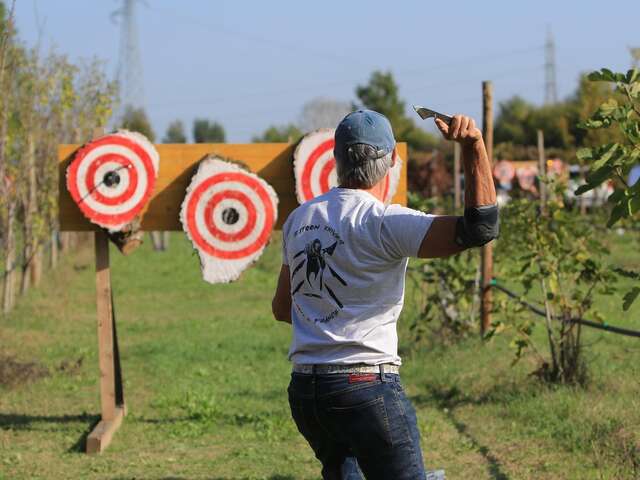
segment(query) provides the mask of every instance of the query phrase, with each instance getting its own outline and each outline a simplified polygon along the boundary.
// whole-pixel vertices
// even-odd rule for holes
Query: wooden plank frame
[[[241,162],[266,181],[275,189],[279,199],[279,209],[276,229],[280,229],[290,212],[298,206],[295,193],[295,185],[293,173],[293,152],[296,145],[285,143],[265,143],[261,144],[155,144],[160,156],[160,170],[153,195],[142,214],[142,229],[149,231],[181,231],[182,227],[179,220],[179,210],[188,185],[199,161],[209,154],[216,154],[224,158]],[[87,220],[72,199],[66,187],[66,170],[76,151],[81,145],[67,145],[59,145],[58,153],[59,161],[59,215],[61,231],[84,231],[97,230],[100,228]],[[402,170],[397,191],[392,201],[406,206],[407,198],[407,143],[398,143],[397,148],[402,162]]]

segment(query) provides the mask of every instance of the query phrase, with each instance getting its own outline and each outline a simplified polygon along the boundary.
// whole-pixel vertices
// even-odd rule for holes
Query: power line
[[[306,56],[315,56],[319,58],[347,63],[351,65],[356,64],[364,65],[365,64],[351,57],[344,56],[329,52],[310,49],[297,44],[281,42],[275,40],[250,33],[227,28],[223,24],[204,22],[198,19],[176,13],[175,9],[166,9],[154,7],[155,11],[164,11],[171,15],[172,20],[180,19],[185,23],[189,23],[200,27],[204,29],[237,37],[257,44],[261,46],[269,46],[277,48],[287,52],[295,52],[302,53]]]
[[[211,99],[195,99],[184,101],[177,100],[168,102],[154,103],[149,106],[153,107],[172,107],[178,104],[183,105],[195,104],[198,105],[213,105],[223,103],[236,101],[241,98],[249,98],[283,96],[298,92],[306,92],[314,88],[322,88],[340,86],[354,84],[354,80],[342,80],[340,81],[317,84],[310,84],[294,88],[290,88],[279,90],[270,90],[258,92],[252,91],[240,94],[236,97],[225,96]],[[396,74],[403,77],[431,74],[432,72],[460,65],[467,65],[486,60],[490,58],[494,59],[503,58],[528,52],[540,51],[542,47],[538,46],[536,47],[528,47],[496,54],[478,56],[452,62],[431,66],[424,70],[420,70],[412,69],[407,71],[403,70],[397,71]],[[424,88],[453,84],[468,83],[474,83],[478,80],[473,80],[461,79],[461,80],[439,82],[425,86]],[[535,68],[529,67],[508,70],[506,74],[516,73],[540,68],[536,66]],[[501,72],[495,75],[484,75],[488,78],[498,78],[505,75],[505,72]]]

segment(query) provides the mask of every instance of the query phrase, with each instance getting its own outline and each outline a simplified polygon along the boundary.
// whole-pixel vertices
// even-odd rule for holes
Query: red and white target
[[[237,279],[244,269],[259,258],[268,242],[276,221],[278,200],[277,195],[270,185],[259,177],[236,164],[228,162],[214,156],[210,156],[200,162],[198,170],[187,189],[187,193],[181,207],[180,216],[183,228],[199,253],[204,280],[211,283],[228,282]]]
[[[303,203],[327,192],[338,185],[335,157],[333,153],[335,129],[319,129],[304,136],[298,145],[294,153],[294,171],[296,186],[296,194],[299,203]],[[395,164],[385,179],[384,194],[385,203],[389,203],[395,194],[400,178],[402,161],[398,154],[394,151]]]
[[[535,181],[538,174],[538,169],[534,166],[524,166],[516,169],[516,176],[518,180],[519,185],[521,189],[526,191],[537,192]]]
[[[79,150],[67,170],[67,187],[72,197],[84,215],[92,222],[111,231],[118,231],[130,223],[142,210],[152,195],[159,168],[159,155],[152,143],[141,134],[127,131],[120,131],[93,140]]]
[[[501,185],[507,185],[511,183],[516,174],[515,168],[511,162],[506,160],[499,160],[495,165],[493,170],[493,174],[498,180]]]

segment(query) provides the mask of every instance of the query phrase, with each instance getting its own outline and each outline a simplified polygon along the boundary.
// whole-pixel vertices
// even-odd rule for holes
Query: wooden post
[[[87,438],[86,445],[86,452],[90,454],[102,452],[110,443],[113,435],[119,427],[126,412],[125,408],[118,346],[111,285],[109,247],[109,240],[107,232],[101,229],[95,232],[96,297],[97,305],[97,325],[100,380],[101,420]],[[94,134],[94,138],[103,134],[103,130],[97,130]]]
[[[493,244],[490,242],[482,247],[481,252],[481,334],[483,337],[491,325],[492,296],[491,293],[491,283],[493,276]],[[489,161],[493,167],[493,87],[491,81],[486,81],[482,83],[483,106],[483,136],[488,156]]]
[[[547,194],[547,188],[546,183],[542,180],[546,175],[546,162],[544,144],[544,136],[542,130],[537,130],[538,156],[538,164],[539,190],[542,214],[546,212]]]
[[[456,212],[461,206],[461,199],[460,176],[460,168],[461,151],[459,142],[454,142],[454,205]]]

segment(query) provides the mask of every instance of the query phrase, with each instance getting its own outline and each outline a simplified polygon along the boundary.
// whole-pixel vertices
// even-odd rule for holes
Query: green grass
[[[271,320],[270,301],[280,261],[277,237],[259,262],[234,284],[210,286],[201,280],[197,258],[182,235],[174,234],[168,253],[153,253],[147,243],[127,259],[112,248],[113,281],[128,414],[106,453],[92,458],[81,453],[83,438],[98,418],[99,406],[93,258],[90,249],[64,260],[39,289],[31,290],[8,317],[0,319],[0,353],[46,365],[51,376],[11,388],[0,387],[0,478],[213,479],[319,479],[319,465],[290,419],[286,397],[290,366],[285,358],[290,338],[289,326]],[[587,388],[545,387],[527,375],[536,367],[529,359],[512,367],[507,338],[499,338],[485,346],[474,337],[452,347],[423,348],[410,345],[401,319],[401,349],[404,357],[403,382],[418,411],[426,465],[446,469],[450,479],[513,479],[542,478],[565,479],[636,478],[640,475],[640,341],[596,331],[586,332],[592,380]],[[640,329],[640,305],[623,314],[616,298],[598,299],[598,304],[610,323]],[[627,237],[614,237],[612,257],[616,263],[639,266],[640,255]],[[80,368],[61,370],[61,363],[81,360]],[[405,315],[413,314],[409,304]]]

